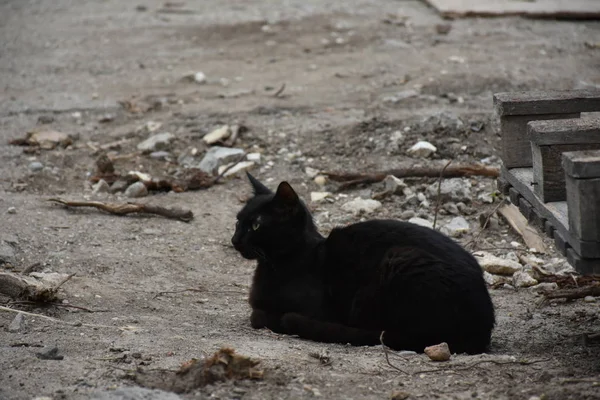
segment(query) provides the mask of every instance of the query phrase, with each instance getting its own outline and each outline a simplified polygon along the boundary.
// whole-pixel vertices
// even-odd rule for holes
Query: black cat
[[[408,223],[390,220],[373,220],[334,229],[327,239],[319,234],[308,209],[287,182],[280,183],[275,194],[248,173],[255,194],[237,215],[236,230],[231,243],[245,259],[256,259],[258,263],[253,280],[249,301],[252,308],[251,323],[253,328],[268,328],[275,332],[295,335],[315,341],[359,345],[378,345],[383,331],[383,343],[394,349],[422,352],[426,346],[447,342],[452,352],[473,354],[487,351],[495,322],[494,309],[477,261],[457,243],[437,231]]]

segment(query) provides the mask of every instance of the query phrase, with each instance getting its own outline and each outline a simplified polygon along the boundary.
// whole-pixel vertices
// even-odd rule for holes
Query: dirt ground
[[[1,267],[15,272],[38,262],[45,271],[76,275],[59,291],[66,307],[9,306],[79,324],[67,325],[27,315],[18,333],[7,331],[15,313],[0,312],[0,399],[30,399],[41,395],[54,399],[88,399],[96,392],[134,385],[128,377],[136,367],[175,370],[186,360],[208,356],[224,345],[262,361],[264,380],[217,383],[187,394],[183,398],[294,399],[298,398],[365,399],[405,398],[434,399],[600,399],[600,345],[582,342],[581,334],[600,330],[598,302],[560,302],[539,306],[540,297],[528,289],[490,288],[497,314],[491,354],[476,356],[457,355],[447,364],[435,364],[422,355],[391,356],[391,361],[405,373],[388,366],[381,346],[360,348],[315,343],[250,328],[247,295],[254,264],[242,259],[229,244],[237,213],[250,190],[242,174],[206,190],[151,195],[141,201],[192,209],[196,218],[189,223],[148,216],[119,217],[88,209],[70,210],[46,202],[47,197],[93,198],[87,179],[94,172],[97,146],[124,139],[121,145],[109,153],[119,171],[139,170],[166,177],[178,171],[177,156],[194,147],[204,154],[203,135],[225,123],[248,126],[235,146],[262,153],[261,165],[252,172],[272,187],[286,178],[309,203],[310,192],[336,189],[333,183],[321,189],[306,172],[307,166],[322,171],[376,171],[409,162],[430,162],[407,156],[407,149],[420,140],[428,140],[438,148],[432,159],[498,164],[499,138],[492,111],[492,94],[501,91],[595,87],[600,85],[600,49],[600,23],[543,21],[509,18],[444,21],[420,1],[380,0],[323,1],[311,0],[184,0],[182,4],[151,0],[127,1],[1,0],[0,11],[0,237],[15,253],[14,265]],[[429,197],[425,203],[409,203],[402,194],[384,198],[382,207],[369,216],[354,216],[340,207],[354,197],[369,197],[381,188],[376,184],[334,194],[331,202],[310,203],[322,231],[363,218],[407,218],[407,209],[432,220],[436,201],[425,189],[436,180],[408,179],[406,184]],[[77,138],[70,147],[29,154],[7,142],[38,126],[67,133]],[[470,223],[470,232],[457,240],[466,244],[479,233],[478,215],[496,208],[478,196],[496,190],[493,179],[472,178],[472,199],[458,210]],[[168,162],[137,153],[135,146],[149,135],[138,128],[150,120],[163,124],[159,131],[176,134]],[[491,253],[506,256],[513,241],[522,242],[503,222],[478,236],[477,248],[497,248]],[[57,346],[63,360],[39,360],[34,354]],[[200,70],[208,77],[203,85],[182,78]],[[332,364],[326,365],[309,354],[328,352]],[[125,201],[122,195],[101,194],[99,200]],[[559,256],[551,245],[549,254],[539,256],[547,263]],[[443,225],[454,216],[443,207],[439,218]],[[121,107],[119,101],[139,106],[142,112]],[[437,24],[450,24],[449,33],[438,33]],[[34,161],[42,162],[42,171],[30,170]],[[93,314],[66,305],[85,307]]]

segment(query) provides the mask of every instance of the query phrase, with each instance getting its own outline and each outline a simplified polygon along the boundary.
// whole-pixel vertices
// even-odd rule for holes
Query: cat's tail
[[[329,343],[350,344],[356,346],[376,345],[380,343],[381,331],[369,330],[351,327],[336,323],[317,320],[295,313],[287,313],[282,316],[281,322],[287,334],[297,335],[302,338],[315,341]]]

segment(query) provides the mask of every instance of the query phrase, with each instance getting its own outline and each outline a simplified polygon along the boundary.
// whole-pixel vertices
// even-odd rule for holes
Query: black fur
[[[495,321],[493,306],[482,276],[482,270],[474,258],[454,241],[436,231],[409,223],[390,220],[373,220],[334,229],[327,239],[319,234],[308,210],[288,183],[282,181],[275,194],[248,173],[255,193],[238,215],[238,220],[232,243],[244,258],[258,260],[249,299],[252,309],[251,326],[258,329],[265,327],[279,333],[293,334],[316,341],[357,345],[379,345],[382,330],[384,343],[394,349],[422,352],[426,346],[447,342],[452,352],[473,354],[487,351]]]

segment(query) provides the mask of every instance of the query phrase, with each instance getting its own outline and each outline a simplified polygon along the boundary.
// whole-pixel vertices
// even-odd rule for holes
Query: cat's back
[[[385,252],[392,247],[399,248],[413,248],[421,250],[435,257],[442,259],[452,259],[457,263],[471,265],[480,270],[474,257],[453,240],[441,233],[432,229],[403,221],[376,219],[333,229],[326,241],[328,252],[339,255],[345,254],[350,257],[359,257],[363,255],[376,256]]]

